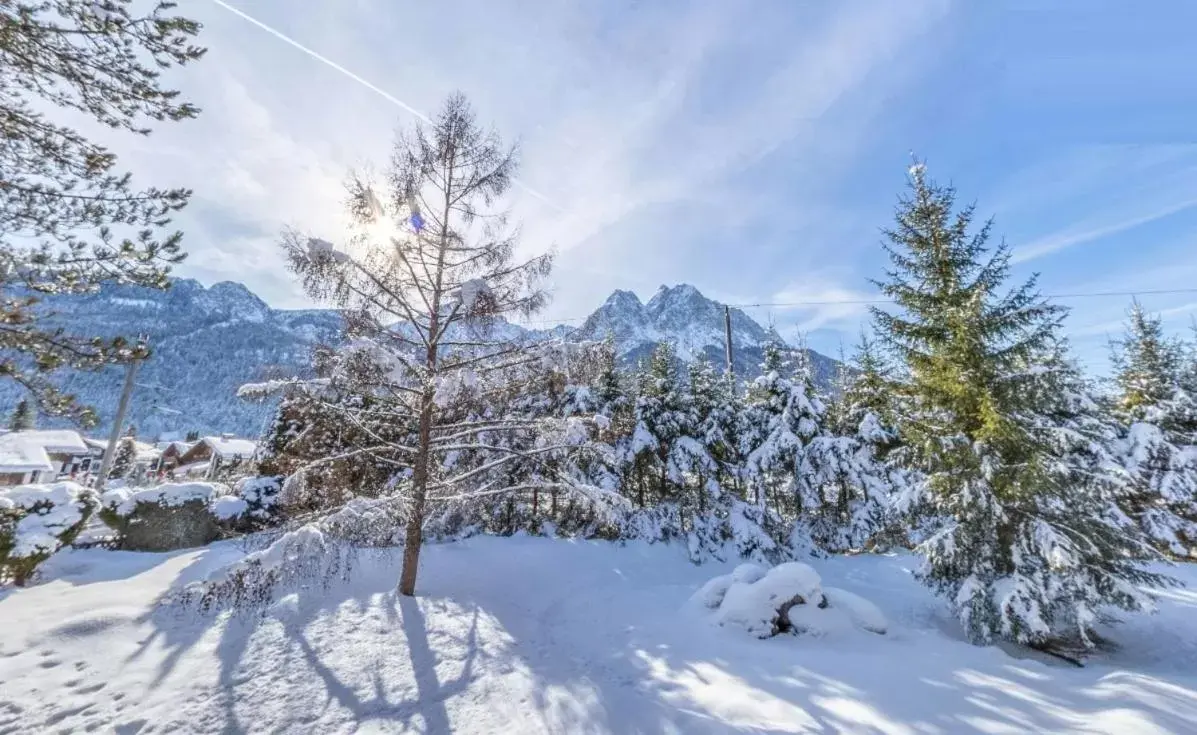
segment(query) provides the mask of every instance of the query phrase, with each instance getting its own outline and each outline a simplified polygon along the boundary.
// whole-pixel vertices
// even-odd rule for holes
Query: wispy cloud
[[[947,0],[814,6],[760,3],[748,8],[713,2],[645,6],[638,3],[520,5],[458,2],[396,6],[375,0],[306,3],[301,11],[281,0],[214,2],[189,6],[204,24],[210,52],[201,64],[179,76],[176,84],[205,109],[200,118],[156,135],[128,156],[147,182],[188,184],[196,190],[195,205],[180,218],[192,256],[182,273],[243,280],[274,304],[299,305],[304,302],[283,272],[273,235],[286,223],[317,230],[334,240],[344,225],[341,185],[348,167],[385,161],[393,130],[434,111],[447,92],[462,88],[472,99],[481,117],[521,144],[525,190],[513,192],[512,203],[529,252],[555,247],[568,255],[556,280],[556,301],[547,318],[587,313],[610,289],[689,280],[709,290],[736,290],[762,297],[787,279],[781,272],[761,284],[753,271],[728,272],[718,236],[730,229],[759,239],[761,226],[804,233],[806,259],[832,244],[808,229],[822,217],[818,192],[798,206],[777,195],[775,178],[745,173],[778,155],[805,162],[785,184],[792,191],[824,186],[849,163],[889,98],[934,52],[918,39],[947,13]]]
[[[1015,248],[1010,261],[1015,264],[1030,261],[1069,248],[1115,235],[1195,207],[1197,207],[1197,196],[1177,202],[1149,207],[1148,211],[1122,218],[1096,220],[1043,237]]]

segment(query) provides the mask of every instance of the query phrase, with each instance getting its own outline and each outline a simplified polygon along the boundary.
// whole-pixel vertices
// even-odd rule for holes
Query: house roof
[[[7,473],[22,473],[34,471],[53,471],[54,467],[50,460],[44,447],[36,441],[32,441],[25,435],[33,432],[11,432],[0,435],[0,472]]]
[[[89,453],[89,449],[83,437],[77,432],[70,430],[29,430],[31,431],[5,432],[5,436],[15,435],[21,437],[21,441],[26,441],[39,445],[48,453],[81,455]]]
[[[153,445],[134,440],[135,452],[135,461],[140,462],[151,462],[158,459],[163,453]]]
[[[155,446],[164,453],[173,447],[178,454],[180,455],[184,454],[192,448],[198,442],[174,441],[160,442]]]
[[[136,462],[151,462],[157,459],[162,453],[155,445],[140,441],[134,440]],[[89,447],[102,453],[107,451],[108,442],[105,440],[86,438],[83,440]],[[118,442],[118,446],[126,437],[122,437]]]
[[[224,458],[238,457],[244,459],[250,458],[256,452],[256,443],[252,440],[220,436],[201,437],[200,442],[210,447],[214,453]]]

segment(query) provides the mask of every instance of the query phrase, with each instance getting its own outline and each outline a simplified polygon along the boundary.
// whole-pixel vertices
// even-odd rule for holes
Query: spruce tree
[[[0,320],[6,327],[0,334],[0,376],[12,379],[31,392],[46,415],[67,415],[87,426],[96,423],[95,412],[54,387],[50,374],[62,368],[93,369],[147,355],[145,346],[124,338],[99,338],[48,325],[37,305],[42,295],[87,293],[109,283],[127,283],[156,288],[167,288],[170,266],[182,260],[181,233],[166,230],[172,214],[187,204],[188,189],[135,188],[129,173],[119,171],[115,154],[68,126],[55,121],[47,113],[84,116],[114,130],[140,135],[148,134],[152,123],[192,118],[199,111],[162,83],[161,71],[196,61],[205,51],[191,42],[201,26],[193,20],[170,14],[175,3],[159,2],[142,12],[129,0],[57,0],[53,2],[0,2],[0,171]]]
[[[696,425],[695,437],[701,444],[714,465],[714,481],[720,492],[732,492],[743,498],[743,456],[741,450],[742,418],[744,407],[741,392],[733,373],[718,370],[707,360],[699,359],[690,366],[689,380],[694,405]]]
[[[874,339],[862,331],[851,361],[843,391],[839,398],[841,430],[843,434],[856,434],[875,444],[882,455],[892,447],[896,437],[893,427],[897,408],[896,384],[891,367]]]
[[[776,343],[765,346],[760,375],[750,384],[746,401],[747,426],[743,437],[747,478],[751,500],[785,517],[794,517],[818,505],[818,499],[810,493],[800,474],[804,445],[821,431],[820,422],[824,408],[821,401],[811,393],[809,376],[800,370],[795,376],[786,361],[781,348]]]
[[[118,445],[109,474],[110,479],[123,479],[128,478],[135,464],[137,451],[134,437],[130,434],[121,439]]]
[[[693,463],[702,460],[697,443],[692,438],[696,432],[696,419],[687,386],[682,381],[676,352],[673,344],[665,340],[655,348],[647,364],[638,377],[639,389],[635,409],[635,427],[630,448],[637,480],[637,502],[642,506],[647,503],[685,500],[688,493],[689,472]]]
[[[910,168],[909,194],[900,199],[885,249],[893,266],[878,286],[898,306],[894,312],[873,308],[875,330],[906,368],[904,409],[897,423],[908,468],[922,475],[910,489],[904,503],[939,521],[938,530],[918,547],[926,557],[921,577],[951,603],[971,640],[985,643],[996,637],[1041,646],[1057,634],[1072,632],[1089,645],[1094,624],[1107,606],[1144,610],[1151,603],[1138,587],[1164,581],[1133,564],[1141,549],[1141,537],[1115,506],[1113,483],[1099,456],[1102,442],[1083,431],[1094,424],[1091,403],[1078,388],[1075,371],[1068,365],[1058,333],[1063,311],[1040,297],[1033,279],[1002,293],[1009,276],[1009,250],[1003,242],[990,249],[991,222],[973,230],[974,207],[955,208],[955,190],[931,182],[922,163]]]
[[[36,425],[36,410],[32,404],[26,399],[22,399],[18,403],[11,416],[8,427],[10,431],[26,431],[34,429]]]
[[[1136,302],[1129,313],[1124,337],[1113,345],[1112,358],[1118,390],[1117,413],[1126,427],[1120,446],[1120,454],[1129,475],[1129,483],[1122,501],[1123,508],[1137,522],[1156,546],[1178,555],[1186,555],[1197,546],[1197,397],[1187,350],[1181,340],[1165,338],[1161,320],[1146,313]]]

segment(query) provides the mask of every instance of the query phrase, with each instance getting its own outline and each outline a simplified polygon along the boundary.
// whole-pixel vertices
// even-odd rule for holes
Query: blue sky
[[[480,0],[232,0],[230,4],[387,92],[391,100],[210,0],[193,0],[185,9],[204,23],[208,57],[170,79],[205,109],[201,117],[135,142],[112,141],[144,181],[193,187],[194,203],[180,218],[192,256],[179,273],[206,281],[240,279],[277,307],[305,306],[278,253],[277,232],[289,223],[335,238],[344,228],[341,184],[349,167],[384,163],[394,129],[416,120],[402,105],[431,114],[448,92],[460,88],[505,137],[522,141],[522,181],[550,201],[517,191],[512,203],[528,252],[558,248],[553,301],[542,320],[584,317],[616,287],[649,296],[662,284],[690,282],[711,297],[734,303],[868,299],[884,264],[878,230],[887,224],[913,151],[926,160],[934,177],[953,182],[1014,248],[1017,276],[1040,272],[1045,293],[1197,288],[1197,95],[1194,3],[953,2],[934,0],[819,2],[590,0],[493,3]],[[859,331],[864,307],[849,305],[755,308],[749,313],[832,354]],[[1077,298],[1068,325],[1082,362],[1104,371],[1107,336],[1118,332],[1127,298]],[[1197,293],[1139,297],[1175,331],[1184,331],[1197,309]]]

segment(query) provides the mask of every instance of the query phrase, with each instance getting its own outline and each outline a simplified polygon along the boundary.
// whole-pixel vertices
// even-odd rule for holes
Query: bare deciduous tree
[[[577,425],[505,411],[511,392],[537,372],[554,367],[555,345],[530,344],[519,337],[504,317],[533,314],[547,302],[541,284],[553,264],[550,253],[518,261],[515,256],[516,235],[499,205],[516,168],[515,150],[502,145],[496,134],[481,130],[464,96],[450,96],[433,124],[399,136],[383,184],[361,173],[350,176],[348,204],[356,232],[344,248],[291,231],[283,237],[290,264],[311,296],[341,308],[346,316],[347,346],[336,352],[326,378],[341,394],[361,397],[330,407],[355,428],[356,444],[346,451],[394,466],[390,491],[406,505],[405,553],[399,592],[414,595],[423,525],[431,502],[512,492],[527,488],[530,473],[539,488],[569,485],[543,476],[541,459],[584,441]]]

